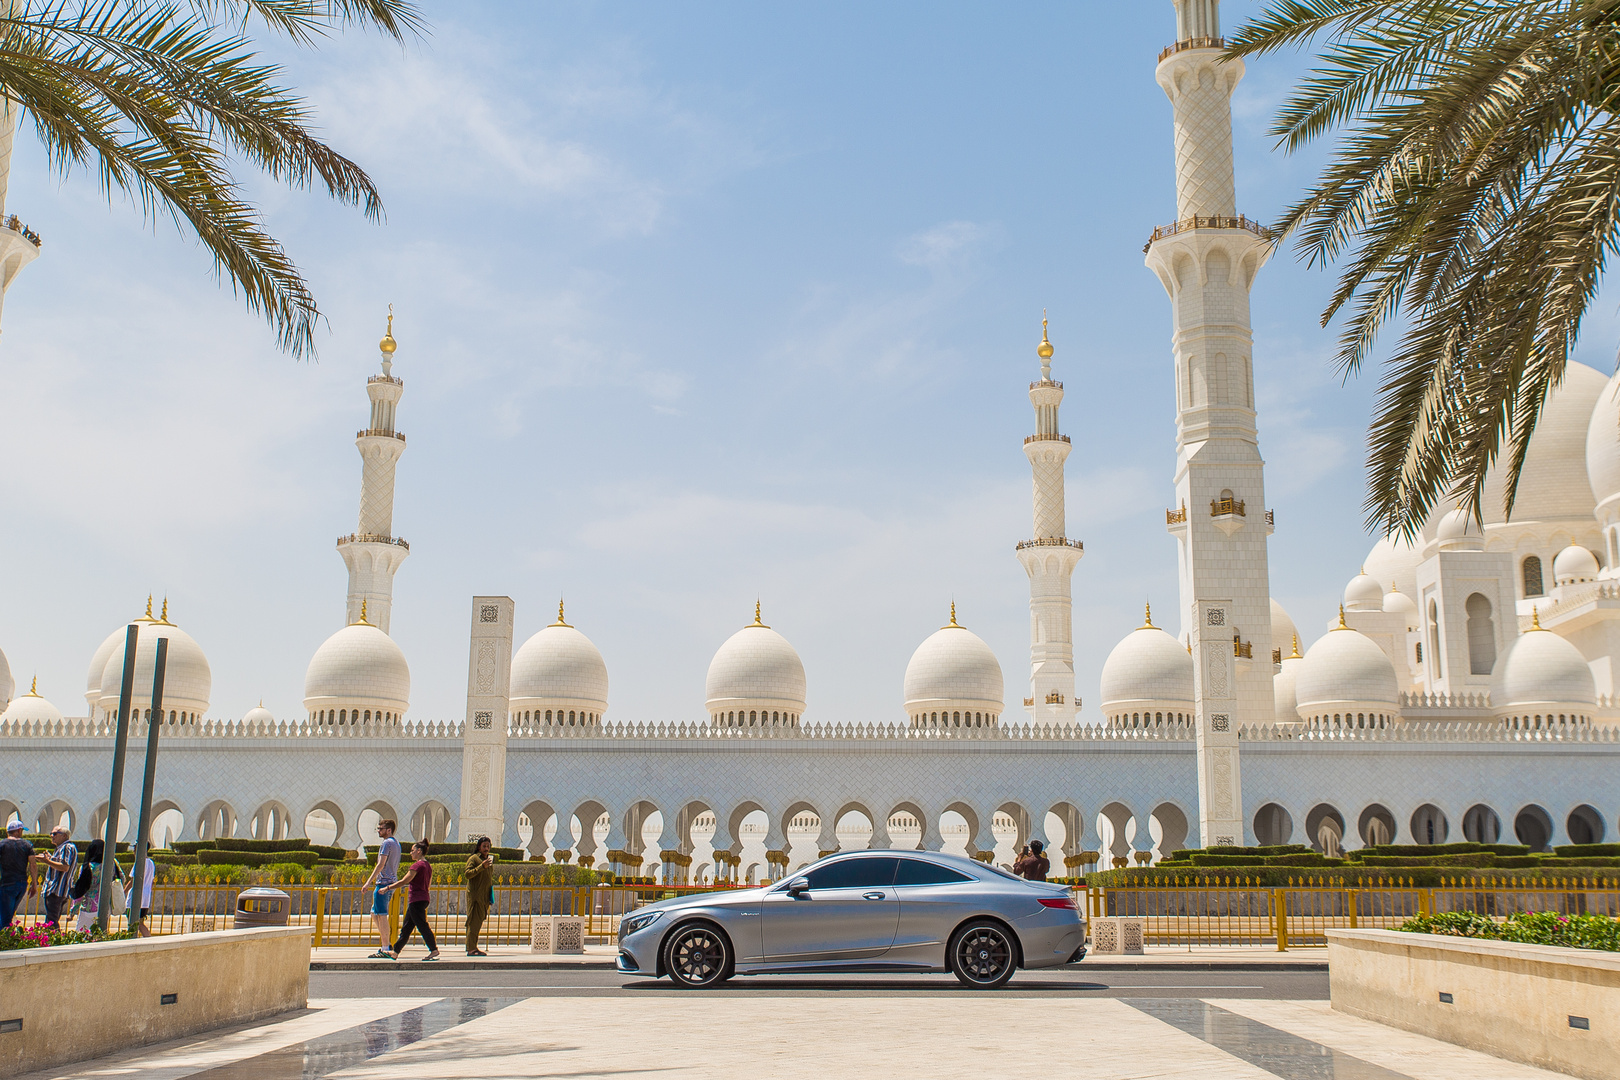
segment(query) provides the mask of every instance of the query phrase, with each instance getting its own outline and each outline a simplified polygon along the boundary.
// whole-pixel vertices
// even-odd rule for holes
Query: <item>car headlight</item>
[[[664,913],[661,909],[628,916],[621,919],[620,928],[620,938],[626,937],[639,932],[650,926],[662,917]]]

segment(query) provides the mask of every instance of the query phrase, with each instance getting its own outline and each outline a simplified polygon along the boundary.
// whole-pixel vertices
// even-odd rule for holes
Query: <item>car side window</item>
[[[898,871],[895,882],[896,886],[932,885],[949,884],[974,881],[971,877],[951,869],[917,859],[900,859]]]
[[[871,888],[888,887],[893,884],[898,859],[891,857],[861,857],[836,862],[811,870],[805,875],[808,879],[811,891],[848,888]]]

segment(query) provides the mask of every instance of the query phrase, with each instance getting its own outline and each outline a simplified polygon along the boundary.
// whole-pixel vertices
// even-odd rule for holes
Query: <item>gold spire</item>
[[[174,625],[168,620],[167,608],[168,602],[166,596],[162,602],[161,613],[158,622],[163,625]]]
[[[1347,624],[1345,617],[1345,611],[1342,603],[1339,607],[1339,623],[1335,630],[1347,630],[1351,629]]]
[[[379,343],[379,350],[390,358],[398,346],[392,334],[392,323],[393,315],[392,304],[389,304],[389,313],[387,317],[387,328],[384,336]]]
[[[761,604],[759,600],[756,600],[756,606],[754,623],[751,625],[763,627],[767,625],[762,623],[761,611]]]
[[[1297,632],[1293,634],[1293,643],[1292,652],[1289,658],[1302,658],[1299,649],[1299,640],[1298,640]]]
[[[570,625],[566,623],[564,615],[564,602],[562,598],[559,598],[559,604],[557,618],[556,622],[550,625],[557,626],[561,626],[566,627]]]
[[[957,620],[954,599],[950,603],[950,620],[948,624],[945,628],[953,628],[951,627],[961,628]]]
[[[366,598],[362,598],[362,607],[358,621],[353,625],[371,625],[368,621],[368,602]]]
[[[1143,626],[1138,629],[1144,629],[1155,628],[1151,620],[1151,602],[1145,604],[1145,620]]]
[[[38,697],[37,690],[37,675],[32,677],[31,687],[28,696]]]
[[[1056,351],[1048,339],[1048,323],[1046,310],[1043,308],[1042,333],[1042,340],[1037,349],[1038,356],[1043,360],[1050,360]]]
[[[1532,630],[1543,630],[1539,622],[1539,615],[1537,606],[1533,605],[1532,610]]]
[[[149,593],[144,616],[136,621],[143,621],[152,622],[156,621],[153,616],[152,608],[153,604],[153,596]]]

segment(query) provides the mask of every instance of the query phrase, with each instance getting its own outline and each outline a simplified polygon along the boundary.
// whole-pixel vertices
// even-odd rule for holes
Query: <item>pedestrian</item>
[[[23,837],[24,825],[19,819],[8,823],[6,840],[0,841],[0,930],[10,925],[25,894],[31,898],[36,892],[36,857],[32,844]]]
[[[1045,882],[1050,868],[1050,862],[1044,853],[1044,844],[1038,840],[1032,840],[1013,867],[1013,871],[1026,880]]]
[[[67,829],[59,825],[51,829],[52,852],[42,857],[46,868],[43,887],[45,923],[54,927],[59,925],[61,917],[70,907],[73,874],[78,858],[78,849],[70,842]]]
[[[72,890],[77,915],[75,929],[81,933],[89,933],[98,923],[101,887],[106,868],[104,841],[98,838],[91,841],[85,852],[85,862],[79,877]],[[123,911],[122,874],[114,859],[111,864],[114,885],[110,895],[110,915],[115,917]]]
[[[371,901],[371,917],[378,935],[379,949],[367,958],[394,959],[394,954],[389,950],[388,891],[385,887],[394,883],[398,877],[398,867],[401,856],[401,846],[395,836],[396,820],[385,818],[378,822],[377,831],[381,839],[375,865],[362,888],[362,893],[368,889],[373,890]]]
[[[423,961],[436,961],[440,959],[435,937],[427,919],[427,911],[430,901],[431,866],[427,861],[429,846],[426,841],[416,841],[412,848],[413,862],[404,877],[378,891],[389,892],[408,885],[407,908],[399,936],[393,946],[391,957],[397,959],[408,942],[413,930],[419,930],[429,951]]]
[[[152,936],[148,921],[152,901],[153,883],[155,876],[155,864],[153,859],[149,857],[145,860],[141,884],[141,894],[137,930],[138,936],[145,938]]]
[[[491,851],[492,841],[488,836],[475,838],[475,853],[469,857],[465,872],[467,893],[466,902],[467,917],[466,936],[466,952],[468,956],[480,957],[489,955],[479,948],[479,937],[482,926],[493,904],[493,873],[494,857]]]

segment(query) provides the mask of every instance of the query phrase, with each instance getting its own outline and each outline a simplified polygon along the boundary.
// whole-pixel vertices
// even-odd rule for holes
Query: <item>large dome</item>
[[[409,706],[410,672],[403,652],[390,636],[369,623],[361,622],[346,626],[331,636],[317,649],[306,672],[305,706],[316,723],[398,722]]]
[[[1311,646],[1300,665],[1295,681],[1295,695],[1300,716],[1307,719],[1320,714],[1371,708],[1384,713],[1392,712],[1398,701],[1398,685],[1393,665],[1381,647],[1371,639],[1341,623],[1340,627],[1328,633]]]
[[[1512,523],[1566,518],[1591,519],[1595,508],[1594,485],[1589,479],[1590,433],[1600,399],[1606,401],[1607,378],[1595,369],[1580,363],[1567,363],[1563,379],[1546,399],[1529,445],[1512,512]],[[1503,499],[1511,451],[1504,446],[1488,475],[1481,497],[1480,509],[1486,525],[1504,522]]]
[[[582,713],[598,719],[607,707],[609,683],[607,669],[601,653],[586,635],[564,621],[560,608],[558,621],[535,633],[518,650],[512,660],[510,698],[514,719],[522,723],[549,722],[549,712],[557,711],[559,720],[568,713]]]
[[[1596,700],[1595,683],[1590,667],[1578,649],[1559,635],[1537,626],[1519,636],[1497,662],[1491,676],[1491,699],[1493,708],[1498,714],[1539,706],[1593,706]]]
[[[127,627],[119,627],[109,634],[95,651],[90,662],[86,680],[85,697],[92,716],[95,716],[102,698],[102,678],[106,669],[107,662],[114,650],[121,646],[125,638]],[[149,599],[147,616],[136,620],[142,627],[154,621],[151,617],[151,604]]]
[[[1194,659],[1175,638],[1152,624],[1150,614],[1145,624],[1124,638],[1110,653],[1101,672],[1100,687],[1104,715],[1112,722],[1131,722],[1131,709],[1163,710],[1191,714],[1194,703]]]
[[[13,696],[15,690],[13,677],[6,657],[3,651],[0,651],[0,712],[2,712]]]
[[[4,712],[0,714],[0,723],[15,723],[55,722],[63,720],[63,714],[50,702],[37,694],[37,682],[28,693],[14,698]]]
[[[996,718],[1004,709],[1004,678],[999,662],[987,644],[975,634],[956,622],[953,604],[951,622],[925,639],[914,652],[905,671],[903,689],[907,715],[917,724],[919,715],[943,709],[974,712]]]
[[[1620,371],[1605,384],[1591,415],[1586,433],[1585,458],[1589,484],[1596,502],[1600,504],[1620,495]]]
[[[1363,561],[1363,573],[1410,597],[1418,595],[1416,583],[1416,571],[1423,559],[1423,548],[1427,542],[1425,536],[1418,537],[1416,547],[1400,537],[1385,537],[1378,540]],[[1439,524],[1432,517],[1431,524]]]
[[[778,719],[778,723],[796,723],[806,706],[806,679],[803,665],[797,652],[781,635],[762,623],[756,609],[756,621],[734,634],[717,650],[708,669],[705,686],[707,711],[716,724],[745,727],[750,721],[739,718],[738,713],[788,714],[792,720]]]
[[[1296,686],[1299,668],[1305,661],[1295,649],[1285,656],[1273,680],[1274,700],[1274,717],[1277,724],[1288,726],[1300,724]]]
[[[1291,649],[1293,641],[1297,639],[1297,628],[1291,617],[1274,597],[1270,599],[1271,625],[1271,639],[1273,648],[1282,650],[1285,657]]]
[[[211,691],[211,669],[203,650],[190,635],[168,621],[168,606],[166,600],[159,620],[137,619],[138,636],[134,661],[133,706],[137,716],[144,716],[149,710],[155,672],[155,661],[158,639],[167,638],[169,642],[166,653],[163,706],[175,722],[196,722],[207,713]],[[125,628],[112,635],[113,647],[107,656],[100,679],[100,695],[96,705],[104,715],[116,715],[120,699],[124,668]]]

